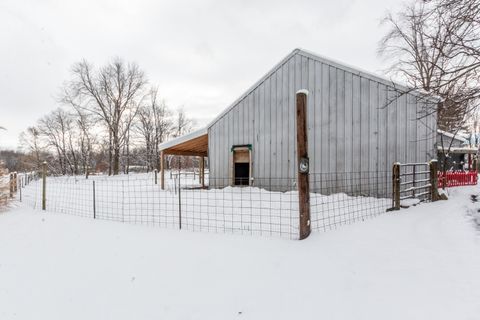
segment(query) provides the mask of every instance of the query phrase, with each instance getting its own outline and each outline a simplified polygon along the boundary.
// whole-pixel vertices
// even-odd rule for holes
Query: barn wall
[[[348,68],[320,60],[298,52],[285,61],[216,121],[209,129],[210,185],[216,187],[228,185],[230,174],[231,149],[232,145],[253,144],[253,174],[256,186],[269,187],[281,186],[285,189],[295,181],[296,167],[295,92],[305,88],[309,90],[307,101],[308,147],[310,160],[311,184],[314,189],[332,187],[332,183],[321,181],[319,173],[338,173],[336,178],[345,182],[335,184],[340,185],[361,173],[374,172],[380,182],[387,184],[393,162],[423,162],[435,157],[436,122],[435,115],[417,121],[417,116],[425,106],[412,94],[399,95],[385,83]]]

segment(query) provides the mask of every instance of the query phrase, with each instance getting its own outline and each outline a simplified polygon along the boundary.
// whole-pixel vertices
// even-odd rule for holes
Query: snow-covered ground
[[[385,214],[362,223],[348,225],[329,233],[314,233],[306,240],[300,241],[232,235],[197,233],[87,219],[61,214],[43,213],[22,205],[0,215],[0,319],[117,319],[402,319],[480,319],[480,239],[472,217],[480,207],[480,202],[471,202],[470,195],[480,193],[478,186],[451,189],[450,200],[420,205],[406,210]]]

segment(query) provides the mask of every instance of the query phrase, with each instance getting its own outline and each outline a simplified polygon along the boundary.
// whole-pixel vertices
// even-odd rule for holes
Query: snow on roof
[[[365,78],[393,87],[401,91],[405,91],[415,95],[423,96],[425,99],[430,100],[436,103],[441,101],[441,97],[429,95],[419,90],[413,90],[407,86],[396,81],[395,82],[390,79],[375,74],[371,72],[360,69],[324,56],[319,55],[300,48],[296,48],[278,63],[275,66],[256,82],[237,99],[231,104],[208,124],[207,129],[212,126],[254,90],[270,76],[287,62],[291,58],[298,53],[303,56],[335,67]]]
[[[458,134],[455,134],[445,131],[438,129],[437,128],[437,133],[438,133],[445,136],[465,143],[467,142],[467,140],[457,133]]]
[[[164,150],[171,147],[179,144],[199,137],[208,133],[208,129],[209,128],[205,127],[200,129],[184,135],[163,143],[159,145],[159,150]]]
[[[427,95],[419,90],[411,90],[408,86],[395,82],[390,79],[375,74],[371,72],[360,69],[324,56],[319,55],[300,48],[296,48],[249,88],[237,99],[226,108],[205,127],[187,135],[176,138],[160,145],[160,150],[162,150],[197,137],[204,134],[208,133],[208,129],[212,126],[254,90],[278,69],[288,61],[292,57],[297,54],[303,55],[303,56],[338,68],[352,73],[361,77],[385,84],[385,85],[392,86],[401,91],[406,91],[412,94],[425,96],[426,99],[436,102],[442,101],[440,97],[436,96]]]

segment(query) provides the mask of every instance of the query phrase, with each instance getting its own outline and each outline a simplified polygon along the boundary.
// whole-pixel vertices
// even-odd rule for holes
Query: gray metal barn
[[[346,180],[350,172],[366,175],[374,173],[377,179],[389,180],[393,162],[425,162],[436,157],[436,112],[424,113],[439,101],[422,96],[388,80],[300,49],[295,49],[216,118],[205,128],[163,144],[161,148],[164,154],[175,154],[208,157],[210,187],[222,187],[234,184],[248,184],[261,187],[273,187],[286,190],[294,186],[297,172],[295,95],[299,89],[308,89],[307,101],[308,151],[312,178],[316,174],[335,174],[335,179]],[[314,178],[309,181],[314,188],[322,182]]]

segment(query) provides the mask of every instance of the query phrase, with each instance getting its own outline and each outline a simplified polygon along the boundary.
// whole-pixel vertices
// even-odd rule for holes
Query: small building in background
[[[478,147],[470,147],[468,140],[464,138],[461,134],[455,134],[438,129],[437,132],[437,156],[441,170],[453,171],[464,170],[477,170],[474,167],[474,163],[477,157]],[[444,164],[446,168],[443,168]]]

